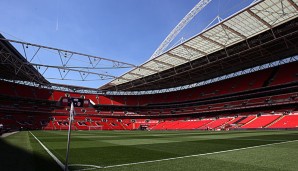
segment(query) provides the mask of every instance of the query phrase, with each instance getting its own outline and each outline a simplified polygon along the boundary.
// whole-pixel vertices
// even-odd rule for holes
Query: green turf
[[[72,137],[70,159],[70,164],[90,165],[94,165],[107,168],[96,169],[109,171],[120,170],[118,171],[142,170],[146,171],[153,170],[248,170],[298,170],[298,131],[241,131],[219,132],[185,131],[80,131],[72,131]],[[42,165],[55,165],[51,170],[60,169],[50,158],[29,132],[22,132],[5,138],[5,142],[11,146],[16,146],[26,152],[37,155],[20,162],[29,166],[31,167],[42,168]],[[33,131],[31,132],[58,158],[63,162],[65,161],[67,131]],[[70,166],[71,170],[76,170],[89,168],[91,170],[96,168],[76,165],[77,166]],[[269,144],[287,142],[285,143],[239,150],[233,151],[236,149]],[[214,153],[200,156],[188,156],[191,155],[204,154],[206,153]],[[181,157],[183,158],[167,160],[162,159]],[[16,165],[14,170],[20,170]],[[221,152],[219,151],[232,150],[227,152]],[[143,163],[132,164],[130,163],[143,162]]]

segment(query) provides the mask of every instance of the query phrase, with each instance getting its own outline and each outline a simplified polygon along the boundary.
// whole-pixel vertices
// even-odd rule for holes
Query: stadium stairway
[[[240,128],[264,128],[268,125],[282,116],[283,115],[262,115],[258,117],[257,117],[249,122]]]
[[[54,127],[53,121],[49,121],[47,125],[41,129],[45,130],[56,130],[55,125]]]
[[[203,130],[208,129],[214,129],[218,128],[222,126],[231,120],[231,118],[221,118],[214,120],[215,121],[209,123],[204,126],[199,128],[200,129],[205,129]]]
[[[122,122],[119,122],[119,124],[122,128],[123,130],[127,130],[127,129],[123,124]]]
[[[251,123],[258,118],[257,117],[256,115],[252,115],[247,117],[241,122],[238,123],[241,124],[237,126],[240,128],[246,127],[245,126],[250,124]]]
[[[240,122],[238,123],[240,124],[244,124],[240,127],[242,127],[252,122],[257,119],[257,116],[255,115],[251,115],[249,116]]]
[[[291,115],[286,115],[282,118],[273,124],[267,127],[270,128],[298,128],[298,114],[289,114]]]
[[[273,69],[270,75],[267,79],[267,81],[266,79],[262,87],[266,87],[270,85],[273,80],[274,80],[276,76],[278,71],[279,71],[279,66],[274,68]]]
[[[271,123],[264,127],[267,128],[268,128],[278,122],[286,116],[284,115],[283,115]]]
[[[248,117],[240,116],[238,116],[238,118],[241,118],[233,123],[233,124],[237,124],[241,122],[242,121]]]

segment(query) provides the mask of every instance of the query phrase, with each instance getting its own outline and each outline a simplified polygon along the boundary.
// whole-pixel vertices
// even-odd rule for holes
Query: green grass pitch
[[[257,171],[268,170],[272,171],[279,170],[298,170],[298,131],[240,131],[218,132],[192,131],[72,131],[72,137],[69,164],[72,171],[94,170],[111,171],[165,171],[170,170],[175,171],[182,170],[186,171],[209,170],[252,170]],[[0,167],[4,170],[62,170],[38,142],[33,136],[34,134],[63,164],[65,160],[67,134],[67,131],[32,131],[32,133],[24,131],[17,133],[5,138],[0,139]]]

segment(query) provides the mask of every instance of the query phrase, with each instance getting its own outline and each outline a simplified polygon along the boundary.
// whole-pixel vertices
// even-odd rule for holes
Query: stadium
[[[252,2],[223,19],[217,16],[213,23],[188,38],[170,46],[179,34],[199,12],[209,4],[212,0],[200,0],[169,34],[149,59],[137,64],[121,59],[112,59],[10,38],[0,33],[0,130],[2,136],[0,140],[0,170],[65,170],[74,171],[105,170],[109,171],[120,170],[232,170],[298,170],[298,126],[298,0],[258,0]],[[107,81],[97,87],[88,87],[88,80]],[[54,77],[62,81],[80,81],[71,84],[51,81]],[[119,69],[119,73],[102,72],[102,70]],[[43,56],[47,58],[51,56],[51,60],[42,60]]]

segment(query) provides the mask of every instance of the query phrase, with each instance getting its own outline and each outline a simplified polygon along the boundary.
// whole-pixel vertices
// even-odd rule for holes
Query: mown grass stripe
[[[169,158],[162,159],[156,160],[146,161],[130,163],[114,165],[106,166],[102,167],[98,166],[98,167],[103,168],[110,168],[117,167],[128,166],[141,164],[152,163],[164,161],[174,160],[187,158],[194,157],[210,155],[224,153],[230,152],[243,150],[256,148],[269,146],[274,145],[282,144],[286,143],[297,142],[298,140],[291,140],[293,141],[288,141],[275,143],[260,145],[248,147],[241,148],[228,150],[214,152],[208,153],[199,154],[184,156]]]

